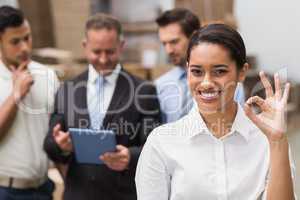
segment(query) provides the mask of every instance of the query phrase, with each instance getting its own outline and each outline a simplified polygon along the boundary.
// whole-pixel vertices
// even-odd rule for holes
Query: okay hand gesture
[[[286,109],[288,97],[289,96],[290,84],[286,83],[283,93],[282,94],[280,79],[278,74],[274,74],[275,89],[275,93],[272,87],[264,72],[260,72],[260,77],[263,85],[265,89],[266,99],[261,99],[263,98],[257,96],[251,97],[247,100],[244,108],[247,115],[262,131],[267,137],[271,141],[278,141],[282,139],[285,135],[286,129]],[[254,113],[250,106],[255,103],[261,109],[261,113],[258,114]]]

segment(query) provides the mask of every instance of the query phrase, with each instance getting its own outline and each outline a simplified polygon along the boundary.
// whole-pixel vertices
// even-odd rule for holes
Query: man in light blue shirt
[[[169,58],[169,62],[173,64],[174,68],[165,74],[158,78],[155,82],[162,112],[162,122],[165,123],[176,121],[188,113],[193,106],[193,100],[188,87],[187,83],[186,60],[186,53],[189,41],[189,39],[193,33],[195,31],[200,28],[201,24],[197,16],[187,9],[179,8],[174,8],[176,9],[168,10],[155,20],[159,27],[158,33],[160,39]],[[240,103],[244,103],[244,93],[242,85],[238,85],[235,96],[235,100]]]
[[[192,97],[188,88],[187,79],[187,75],[186,71],[183,67],[177,66],[165,74],[155,81],[155,84],[157,88],[159,100],[162,112],[162,119],[163,123],[171,122],[177,120],[189,112],[193,104]]]

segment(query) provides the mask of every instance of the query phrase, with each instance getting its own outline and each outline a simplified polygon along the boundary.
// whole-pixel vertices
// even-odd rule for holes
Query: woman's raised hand
[[[282,92],[280,80],[278,73],[274,75],[275,89],[275,93],[269,81],[264,72],[260,72],[260,77],[263,85],[265,89],[266,96],[265,100],[257,96],[250,97],[246,102],[244,108],[247,115],[256,125],[259,129],[260,128],[270,141],[278,141],[285,137],[286,129],[286,111],[288,96],[289,96],[290,84],[286,82],[285,87],[283,92]],[[254,103],[261,109],[261,113],[256,114],[251,107]]]

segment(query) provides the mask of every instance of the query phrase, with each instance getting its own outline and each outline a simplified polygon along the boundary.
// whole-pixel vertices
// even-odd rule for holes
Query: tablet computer
[[[75,156],[77,163],[86,164],[103,164],[103,162],[99,157],[106,152],[112,152],[116,150],[116,137],[113,131],[111,130],[98,130],[88,129],[70,128],[69,131],[71,138],[75,154]]]

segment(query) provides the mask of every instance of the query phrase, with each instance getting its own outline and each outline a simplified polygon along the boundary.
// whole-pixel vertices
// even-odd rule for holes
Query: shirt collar
[[[118,64],[117,65],[113,71],[109,74],[104,77],[106,82],[110,84],[115,84],[119,75],[119,74],[121,70],[121,66],[122,65]],[[91,64],[89,64],[89,75],[88,82],[94,84],[96,83],[96,80],[99,75],[99,74]]]
[[[199,112],[198,107],[196,103],[194,103],[194,105],[190,112],[189,113],[186,117],[187,117],[187,122],[188,128],[186,129],[188,133],[188,137],[189,135],[191,139],[193,137],[196,135],[201,134],[209,134],[209,131],[204,121]]]
[[[174,73],[176,74],[178,79],[180,80],[181,79],[186,79],[187,73],[187,72],[184,67],[180,66],[176,66],[175,70],[174,68]]]
[[[232,126],[231,133],[235,133],[239,134],[248,142],[250,135],[251,131],[257,129],[256,127],[246,115],[241,105],[238,104],[238,108],[236,116]],[[188,122],[190,125],[188,129],[187,130],[189,135],[191,139],[196,135],[202,134],[206,134],[210,135],[211,133],[207,127],[205,122],[200,114],[196,103],[195,102],[194,106],[190,112],[187,117]]]
[[[233,131],[239,134],[244,137],[246,141],[248,141],[251,133],[254,130],[258,128],[254,125],[254,124],[246,115],[244,111],[244,110],[241,105],[237,103],[238,107],[237,113],[234,121],[232,127],[232,133]]]

